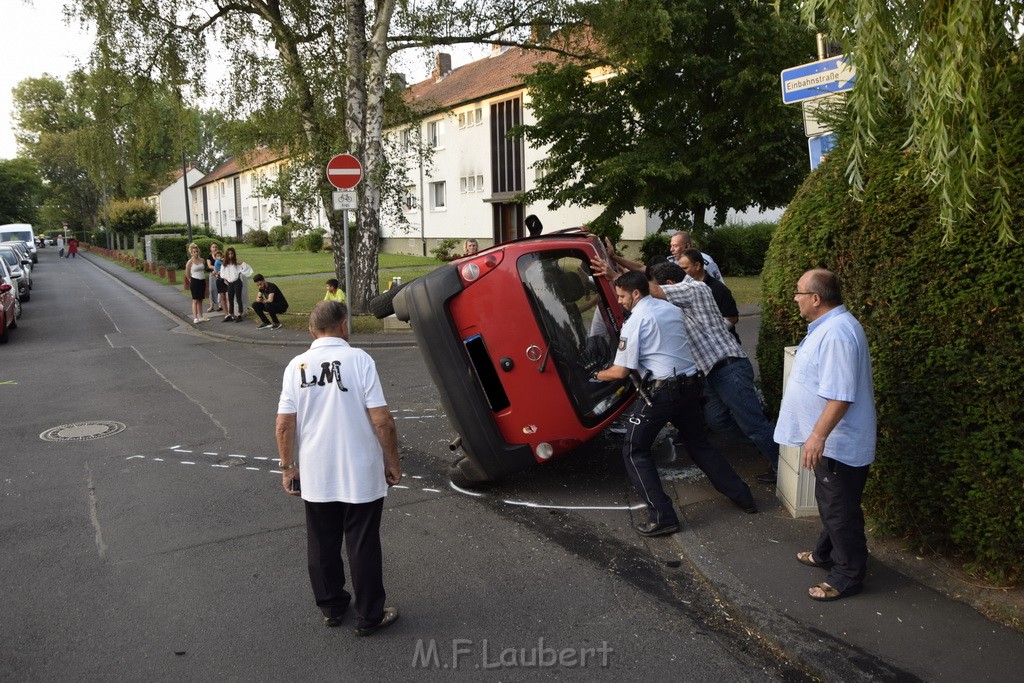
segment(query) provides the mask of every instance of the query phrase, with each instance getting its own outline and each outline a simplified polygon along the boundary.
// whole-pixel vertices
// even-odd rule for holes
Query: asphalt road
[[[416,348],[372,351],[398,423],[405,479],[386,500],[383,529],[388,600],[402,611],[398,624],[369,638],[356,638],[351,617],[342,629],[324,629],[307,583],[302,505],[279,489],[273,428],[281,371],[297,349],[221,342],[194,332],[85,260],[58,260],[55,249],[43,249],[32,296],[9,344],[0,348],[0,678],[7,680],[198,680],[425,679],[528,680],[553,676],[584,680],[652,677],[674,680],[799,680],[802,675],[740,629],[702,586],[669,539],[643,540],[629,529],[636,513],[613,435],[599,440],[582,452],[479,493],[451,489],[446,476],[452,434]]]

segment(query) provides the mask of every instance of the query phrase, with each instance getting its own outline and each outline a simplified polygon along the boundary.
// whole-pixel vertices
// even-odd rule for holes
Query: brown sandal
[[[796,558],[801,564],[812,567],[824,569],[829,569],[835,564],[831,562],[820,563],[814,560],[813,555],[813,551],[804,551],[797,553]]]
[[[812,600],[825,602],[838,600],[842,598],[859,594],[863,587],[859,584],[850,587],[846,590],[841,592],[827,583],[823,582],[811,587],[808,591],[808,595]],[[809,592],[815,588],[821,590],[823,595],[818,597]]]

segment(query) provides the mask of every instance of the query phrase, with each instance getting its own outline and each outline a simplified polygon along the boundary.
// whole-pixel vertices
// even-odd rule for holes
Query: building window
[[[435,148],[440,147],[440,138],[443,133],[443,121],[433,121],[427,123],[427,141],[430,147]]]
[[[522,192],[524,188],[524,142],[522,137],[509,138],[508,133],[512,128],[521,124],[523,120],[521,98],[517,97],[490,105],[491,155],[491,176],[492,190],[497,193],[513,193]]]
[[[467,193],[482,192],[485,190],[484,186],[483,175],[479,174],[474,174],[472,175],[464,176],[460,178],[460,192],[464,194]]]
[[[222,197],[226,196],[226,192],[227,186],[226,182],[222,182],[220,183],[221,195]]]
[[[430,183],[430,201],[432,210],[441,210],[446,208],[446,183],[443,181]]]
[[[460,129],[463,129],[467,127],[467,113],[460,113],[458,116],[458,124]]]
[[[407,185],[404,189],[403,205],[404,209],[410,211],[418,208],[418,200],[416,194],[416,189],[415,185]]]
[[[460,178],[460,193],[464,194],[471,190],[468,189],[468,177],[464,176]]]
[[[400,144],[402,151],[409,152],[413,151],[414,142],[413,139],[413,133],[412,129],[408,128],[401,131],[400,136]]]
[[[478,107],[473,110],[472,114],[473,118],[473,125],[482,125],[483,121],[482,108]]]

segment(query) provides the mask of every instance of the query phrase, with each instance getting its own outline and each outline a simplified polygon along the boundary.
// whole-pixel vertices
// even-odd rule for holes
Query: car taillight
[[[471,259],[459,265],[458,270],[460,276],[463,282],[464,286],[474,283],[495,269],[501,263],[504,253],[503,249],[489,253]]]

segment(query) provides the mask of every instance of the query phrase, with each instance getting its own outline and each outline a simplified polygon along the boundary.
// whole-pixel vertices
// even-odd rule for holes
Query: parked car
[[[29,224],[17,223],[0,225],[0,242],[14,240],[22,242],[25,246],[33,263],[37,263],[38,259],[37,250],[34,241],[32,226]]]
[[[15,308],[15,318],[18,319],[22,316],[22,306],[20,298],[18,295],[18,287],[17,282],[4,258],[0,258],[0,278],[12,285],[12,289]]]
[[[9,339],[9,330],[17,328],[17,317],[15,309],[15,303],[17,299],[14,288],[10,282],[0,275],[0,344],[5,344]]]
[[[25,302],[29,301],[30,297],[30,288],[28,279],[23,268],[22,260],[14,249],[0,247],[0,258],[3,258],[8,266],[16,285],[17,294],[20,301]]]
[[[14,241],[8,241],[6,242],[0,242],[0,249],[9,248],[14,250],[19,256],[22,266],[22,270],[26,273],[29,290],[33,288],[33,279],[34,267],[26,248],[21,243]]]
[[[599,239],[577,229],[504,243],[452,262],[406,284],[391,296],[395,316],[410,323],[450,421],[459,436],[450,447],[463,451],[451,465],[450,475],[455,485],[470,486],[493,481],[572,450],[600,433],[630,405],[636,393],[630,381],[600,382],[590,379],[594,370],[608,365],[613,359],[624,314],[608,281],[591,277],[590,262],[607,258]]]

